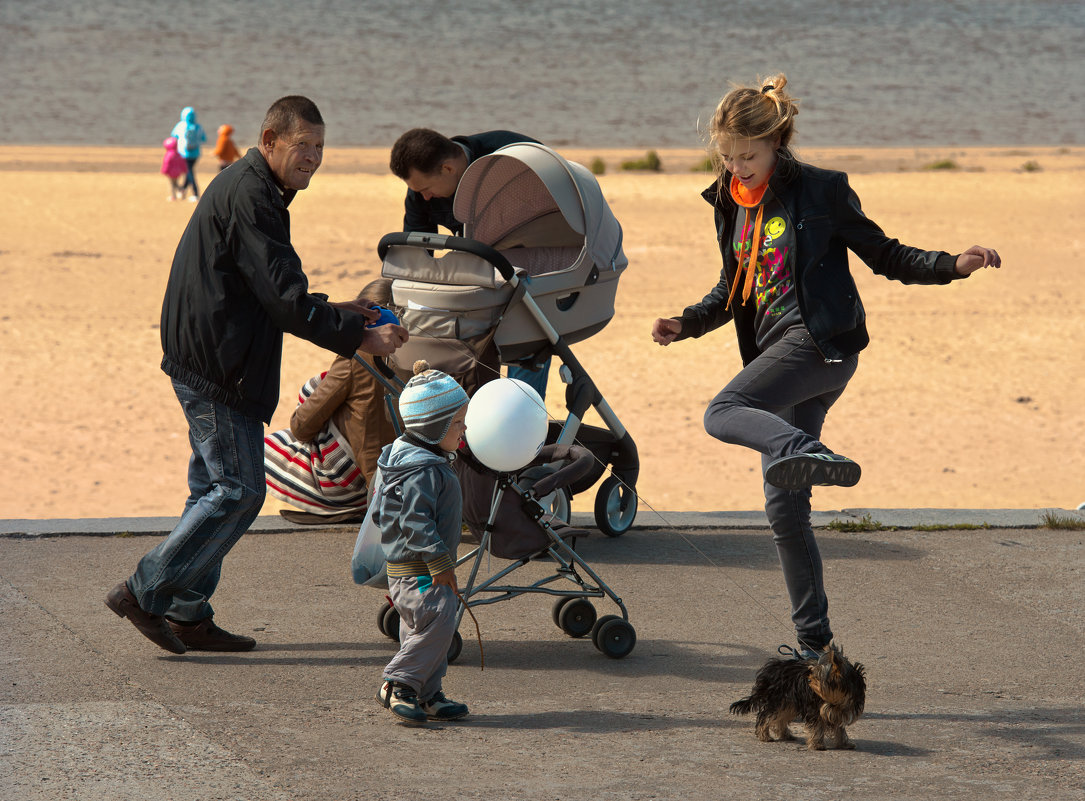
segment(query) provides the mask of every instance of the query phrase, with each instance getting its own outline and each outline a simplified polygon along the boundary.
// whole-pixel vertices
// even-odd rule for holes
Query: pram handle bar
[[[480,257],[495,267],[505,280],[511,282],[514,276],[514,269],[510,262],[498,251],[489,246],[474,240],[457,236],[418,232],[393,232],[383,236],[378,244],[378,256],[383,261],[391,247],[403,246],[420,248],[428,250],[451,250],[464,252]]]

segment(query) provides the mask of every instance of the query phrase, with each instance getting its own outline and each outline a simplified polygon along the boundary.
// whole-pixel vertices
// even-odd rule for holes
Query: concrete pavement
[[[482,631],[485,671],[469,619],[461,627],[465,648],[446,679],[447,694],[472,706],[464,722],[419,730],[402,727],[372,700],[382,667],[395,648],[375,627],[381,592],[352,585],[348,568],[354,533],[350,527],[304,528],[265,518],[226,558],[216,604],[218,623],[259,640],[253,653],[171,655],[156,648],[101,603],[106,591],[125,576],[170,521],[3,521],[0,543],[0,799],[179,799],[764,799],[1085,799],[1085,677],[1077,662],[1085,645],[1085,530],[1039,528],[1043,510],[847,510],[833,519],[873,520],[896,530],[819,531],[837,641],[869,672],[867,714],[850,729],[858,751],[810,753],[793,744],[758,743],[750,720],[727,715],[728,704],[746,694],[758,665],[792,637],[787,603],[769,532],[760,513],[707,515],[640,514],[638,527],[617,539],[587,537],[577,549],[627,604],[639,641],[627,659],[612,660],[554,627],[548,598],[531,596],[475,609]],[[521,581],[546,574],[544,563],[532,563],[518,571]],[[919,531],[912,525],[993,526]],[[595,602],[599,615],[614,612],[613,604]],[[1061,517],[1081,519],[1080,511],[1054,510]]]

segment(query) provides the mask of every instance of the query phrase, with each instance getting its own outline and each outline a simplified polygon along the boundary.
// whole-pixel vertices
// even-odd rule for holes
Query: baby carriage
[[[569,488],[574,495],[593,487],[609,465],[612,473],[597,490],[594,508],[597,526],[608,536],[620,536],[633,524],[637,509],[635,488],[640,466],[634,441],[568,346],[600,331],[612,319],[618,279],[628,263],[622,249],[622,232],[591,172],[542,145],[518,142],[472,162],[460,180],[454,201],[454,216],[464,223],[464,237],[419,233],[395,233],[384,236],[378,246],[383,276],[393,279],[392,293],[411,338],[392,358],[407,373],[419,358],[457,378],[472,394],[480,369],[496,373],[499,363],[537,367],[553,355],[562,361],[559,374],[566,386],[566,420],[552,422],[548,443],[585,446],[596,456],[595,465]],[[594,408],[606,427],[584,425],[582,419],[589,408]]]
[[[456,626],[461,622],[466,607],[475,607],[512,599],[527,594],[546,594],[557,598],[552,608],[552,620],[568,635],[577,639],[589,635],[595,647],[608,657],[619,659],[631,653],[637,638],[624,603],[575,550],[576,540],[590,532],[568,525],[568,487],[594,469],[597,457],[584,446],[544,445],[533,462],[516,473],[497,473],[476,460],[466,446],[459,450],[455,464],[464,494],[463,519],[478,540],[477,546],[457,560],[456,567],[470,563],[470,573],[460,593],[462,602]],[[369,515],[359,533],[352,562],[355,583],[387,588],[379,530]],[[378,609],[377,623],[380,631],[394,641],[399,639],[399,614],[386,595],[387,602]],[[503,584],[511,574],[533,562],[553,565],[548,574],[527,584]],[[622,614],[598,617],[590,598],[609,598]],[[478,575],[488,554],[510,562],[485,579]],[[454,662],[462,650],[462,637],[457,631],[448,651],[448,662]],[[379,491],[379,470],[373,491]]]
[[[465,225],[465,237],[399,232],[383,237],[378,247],[384,277],[393,279],[392,294],[411,337],[392,359],[406,373],[419,358],[458,378],[470,392],[505,363],[535,367],[554,354],[562,363],[559,374],[566,385],[566,420],[551,422],[546,444],[532,464],[512,474],[490,471],[463,448],[456,463],[464,493],[464,520],[480,542],[456,564],[473,563],[462,596],[468,608],[531,594],[554,595],[553,620],[568,636],[590,638],[602,653],[616,659],[631,653],[637,639],[623,602],[575,551],[576,540],[589,532],[569,526],[571,495],[590,489],[610,464],[612,473],[601,485],[595,500],[595,522],[607,536],[619,536],[631,527],[637,509],[635,488],[640,466],[635,443],[568,346],[601,330],[613,316],[617,280],[627,263],[621,245],[621,230],[590,171],[541,145],[523,143],[508,146],[473,162],[461,178],[454,202],[454,213]],[[533,562],[555,566],[549,575],[527,584],[504,584],[509,575]],[[389,638],[398,639],[398,613],[389,603],[379,611],[378,626]],[[512,562],[488,578],[478,576],[483,559],[488,553]],[[605,598],[615,603],[621,614],[598,617],[589,598]],[[606,428],[582,424],[587,408],[595,408]],[[448,660],[458,657],[463,640],[457,633]],[[385,370],[385,387],[398,395],[391,370]],[[360,580],[356,571],[355,581],[380,586],[381,576]]]

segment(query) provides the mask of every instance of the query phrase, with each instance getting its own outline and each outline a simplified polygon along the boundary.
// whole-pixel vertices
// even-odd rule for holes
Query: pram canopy
[[[591,172],[541,144],[521,143],[507,146],[470,164],[460,181],[454,201],[454,213],[465,225],[465,238],[492,248],[510,263],[519,277],[528,279],[522,291],[529,293],[550,326],[570,345],[600,331],[613,318],[617,279],[628,264],[622,246],[622,231]],[[427,339],[451,339],[469,341],[491,332],[501,362],[527,361],[550,343],[540,322],[519,303],[512,285],[490,261],[476,254],[457,250],[434,254],[422,241],[427,238],[418,234],[418,241],[390,246],[383,254],[382,275],[393,279],[393,300],[404,309],[403,321],[413,338],[395,357],[402,366],[422,357],[440,363]]]

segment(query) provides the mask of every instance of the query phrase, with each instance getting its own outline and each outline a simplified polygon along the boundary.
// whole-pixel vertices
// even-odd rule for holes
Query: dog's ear
[[[834,673],[838,673],[840,669],[838,658],[842,658],[842,654],[835,645],[830,644],[821,655],[819,658],[819,666],[823,668],[827,674]]]

